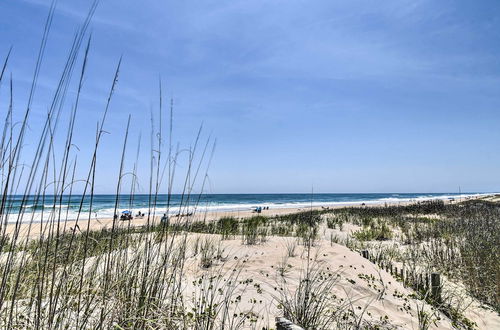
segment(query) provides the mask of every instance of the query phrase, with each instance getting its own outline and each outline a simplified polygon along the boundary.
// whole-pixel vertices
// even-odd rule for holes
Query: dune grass
[[[341,209],[333,212],[333,219],[338,219],[358,225],[363,228],[352,235],[360,241],[384,240],[396,235],[395,239],[403,244],[401,251],[395,254],[398,261],[409,263],[413,261],[423,268],[440,272],[447,275],[449,279],[463,283],[470,294],[500,312],[500,299],[498,289],[498,278],[500,271],[500,204],[479,200],[472,200],[454,204],[446,204],[441,201],[426,202],[405,206],[397,206]],[[340,220],[329,220],[333,228],[333,223]],[[392,227],[399,230],[391,230],[387,227]]]

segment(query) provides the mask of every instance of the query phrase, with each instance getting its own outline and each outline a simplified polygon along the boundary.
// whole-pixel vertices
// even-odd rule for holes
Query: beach
[[[338,224],[334,211],[347,208],[353,212],[388,207],[400,208],[416,206],[417,212],[407,219],[441,219],[441,215],[430,213],[420,214],[418,206],[432,205],[436,198],[423,201],[400,201],[396,203],[357,203],[346,205],[264,209],[259,213],[251,210],[208,212],[200,212],[187,216],[170,216],[170,224],[209,223],[225,217],[230,217],[237,221],[260,215],[254,234],[249,235],[245,226],[233,234],[224,234],[224,230],[214,233],[205,233],[202,226],[197,233],[189,230],[174,231],[162,242],[162,232],[125,232],[118,229],[147,227],[159,223],[161,215],[157,215],[124,221],[107,218],[73,220],[27,224],[23,223],[18,228],[18,246],[40,237],[54,242],[57,234],[70,234],[77,224],[76,234],[84,233],[89,228],[91,246],[109,248],[109,255],[116,263],[117,268],[107,275],[102,252],[90,253],[83,266],[83,281],[90,287],[99,287],[110,280],[122,283],[124,274],[135,271],[135,263],[149,260],[139,269],[154,269],[150,276],[165,276],[155,279],[140,272],[129,280],[149,282],[154,285],[177,281],[182,290],[183,303],[188,310],[195,309],[209,301],[212,306],[225,306],[219,316],[222,320],[213,319],[209,322],[229,322],[225,315],[236,315],[241,329],[250,329],[254,326],[273,327],[275,316],[283,315],[280,305],[303,303],[295,294],[303,290],[302,283],[307,278],[312,288],[328,308],[316,304],[314,308],[327,315],[332,307],[340,311],[332,317],[346,320],[348,327],[359,322],[380,326],[388,325],[402,329],[418,328],[423,322],[419,313],[425,312],[430,321],[428,329],[454,329],[458,318],[450,319],[429,302],[415,298],[415,289],[400,275],[398,268],[410,276],[416,270],[405,267],[407,247],[397,238],[401,231],[391,226],[391,239],[358,241],[359,233],[367,229],[361,222],[341,220]],[[465,302],[468,306],[460,311],[459,321],[474,322],[479,329],[491,329],[500,327],[500,316],[469,295],[461,285],[443,278],[443,289],[447,296],[452,291],[452,302],[459,306]],[[301,224],[284,219],[272,224],[259,219],[271,219],[275,216],[295,215],[310,212],[315,221],[313,238],[300,232]],[[445,203],[434,203],[439,209],[448,205],[477,201],[500,202],[500,195],[465,196],[462,200],[440,199]],[[391,270],[372,258],[365,258],[360,251],[381,255],[387,248],[403,257],[391,261]],[[75,236],[75,243],[67,243],[71,235],[61,235],[60,250],[66,251],[67,244],[72,245],[76,257],[87,243],[84,234]],[[17,255],[16,264],[22,262],[24,253],[33,253],[27,260],[36,259],[38,252],[27,244],[24,252],[4,252],[0,260],[4,264],[12,253]],[[116,244],[125,244],[121,249],[111,248],[110,231],[100,234],[101,229],[112,229],[114,224]],[[280,226],[280,221],[286,221],[284,236],[271,234]],[[9,224],[5,231],[10,237],[16,231],[15,224]],[[168,267],[161,271],[164,258],[168,258]],[[98,320],[98,315],[90,314],[91,319]],[[182,272],[178,270],[177,262],[182,264]],[[411,249],[419,247],[411,244]]]
[[[25,237],[36,238],[42,235],[47,235],[49,231],[70,232],[76,226],[76,232],[83,232],[88,228],[93,231],[104,229],[111,229],[114,224],[117,228],[138,227],[159,224],[160,220],[163,215],[159,210],[155,210],[150,216],[146,215],[142,217],[135,217],[131,220],[122,220],[118,219],[114,222],[112,217],[99,217],[94,214],[89,218],[88,213],[82,213],[81,217],[77,220],[63,218],[59,221],[38,221],[30,223],[26,220],[17,225],[13,223],[7,223],[4,234],[11,235],[17,231],[19,237]],[[184,215],[183,216],[169,215],[170,223],[180,223],[200,221],[215,221],[223,217],[234,217],[240,219],[248,218],[257,215],[261,215],[269,217],[313,210],[336,209],[348,207],[373,207],[407,205],[418,202],[434,200],[436,198],[421,198],[418,200],[359,202],[341,203],[334,205],[327,203],[321,205],[294,207],[271,207],[258,213],[250,209],[222,211],[204,211],[204,206],[194,207],[190,207],[197,210],[193,214],[188,216]],[[496,201],[499,195],[493,194],[479,194],[477,195],[465,195],[459,198],[444,197],[439,199],[446,203],[454,203],[463,200],[478,199],[491,200]]]

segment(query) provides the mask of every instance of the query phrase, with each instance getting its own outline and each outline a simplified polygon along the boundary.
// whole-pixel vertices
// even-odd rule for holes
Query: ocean
[[[156,205],[155,215],[167,212],[171,214],[194,212],[209,212],[246,211],[258,207],[267,207],[271,209],[286,208],[296,208],[312,206],[328,206],[370,204],[377,204],[392,203],[438,199],[456,199],[489,194],[479,193],[339,193],[320,193],[314,194],[308,193],[288,193],[284,194],[210,194],[183,196],[178,194],[168,195],[161,194],[156,197],[156,203],[154,203],[154,196],[144,195],[119,195],[117,213],[128,210],[135,214],[140,211],[144,213],[152,212],[152,205]],[[22,196],[10,196],[2,213],[9,214],[7,222],[15,222],[22,207],[24,211],[23,220],[43,221],[52,217],[55,213],[61,215],[61,219],[76,219],[81,206],[80,217],[88,216],[88,212],[92,212],[91,218],[111,218],[115,210],[116,196],[103,194],[93,196],[92,206],[90,203],[90,197],[86,196],[83,200],[81,195],[63,196],[62,202],[52,196],[39,197],[31,196],[22,203]]]

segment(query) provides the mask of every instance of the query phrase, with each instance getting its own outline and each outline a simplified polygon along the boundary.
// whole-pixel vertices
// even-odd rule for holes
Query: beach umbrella
[[[127,210],[123,211],[122,210],[122,214],[131,214],[131,211]]]

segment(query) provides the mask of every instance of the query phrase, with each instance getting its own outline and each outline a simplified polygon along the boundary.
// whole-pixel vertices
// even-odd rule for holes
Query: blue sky
[[[175,140],[188,147],[192,142],[202,121],[205,136],[217,137],[217,147],[210,171],[209,192],[310,192],[312,187],[318,192],[437,192],[472,191],[500,191],[500,1],[433,1],[429,0],[347,1],[156,1],[107,0],[100,3],[89,31],[93,35],[88,72],[78,119],[79,125],[75,139],[80,149],[79,159],[87,159],[113,74],[118,59],[123,55],[122,71],[112,106],[100,155],[97,191],[114,192],[121,145],[128,114],[132,115],[131,156],[126,165],[131,168],[139,133],[146,142],[151,113],[158,109],[158,76],[162,77],[165,97],[175,99]],[[23,109],[50,0],[5,0],[0,3],[0,59],[13,46],[12,60],[7,71],[13,75],[17,110]],[[42,121],[76,29],[82,22],[91,2],[82,0],[60,0],[49,40],[31,119],[33,133]],[[149,147],[144,143],[139,170],[145,187],[148,168]],[[0,86],[1,112],[6,112],[7,84]]]

